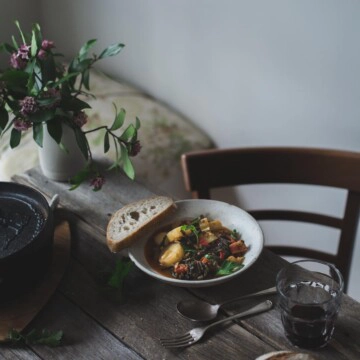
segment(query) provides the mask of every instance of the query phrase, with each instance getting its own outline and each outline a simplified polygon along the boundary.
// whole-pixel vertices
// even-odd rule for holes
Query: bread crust
[[[108,224],[106,234],[107,245],[110,250],[115,253],[119,252],[124,249],[129,247],[140,238],[150,231],[171,213],[175,211],[176,207],[174,201],[170,197],[162,196],[157,196],[153,197],[147,198],[126,205],[113,214]],[[117,239],[114,238],[116,225],[119,223],[119,219],[122,219],[122,223],[124,223],[130,212],[140,212],[144,204],[150,205],[152,203],[158,203],[163,201],[167,204],[161,210],[144,221],[139,223],[129,234],[124,237]]]

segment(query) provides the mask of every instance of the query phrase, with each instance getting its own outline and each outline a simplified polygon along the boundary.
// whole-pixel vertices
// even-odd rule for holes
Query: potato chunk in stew
[[[152,238],[151,253],[153,263],[158,264],[162,273],[166,271],[168,276],[186,280],[196,280],[207,279],[230,274],[242,268],[248,247],[237,230],[231,230],[221,224],[223,223],[218,220],[211,220],[203,216],[200,216],[190,221],[185,221],[173,227],[169,227],[164,229]]]
[[[184,256],[184,252],[183,248],[179,242],[173,242],[175,243],[170,243],[164,250],[159,259],[159,263],[163,266],[165,267],[169,267],[174,265],[180,261],[181,261]]]

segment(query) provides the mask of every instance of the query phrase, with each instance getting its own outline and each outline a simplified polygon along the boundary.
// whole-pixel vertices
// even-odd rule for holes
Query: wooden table
[[[38,169],[33,169],[25,174],[16,176],[14,181],[35,187],[49,197],[56,193],[60,195],[60,203],[71,215],[72,240],[71,259],[65,274],[54,295],[28,327],[37,329],[64,330],[64,338],[61,346],[53,348],[45,346],[12,347],[5,345],[0,346],[0,358],[11,359],[197,359],[254,359],[262,354],[275,350],[294,349],[285,339],[277,306],[268,312],[223,326],[207,333],[200,342],[190,347],[177,350],[167,350],[160,345],[158,338],[182,333],[193,327],[193,323],[185,319],[176,312],[177,301],[196,297],[215,302],[273,286],[276,274],[285,261],[265,248],[260,258],[254,265],[235,280],[212,288],[188,289],[166,285],[146,275],[134,267],[126,279],[123,293],[124,297],[123,304],[104,294],[101,274],[107,268],[111,268],[121,255],[110,253],[105,243],[105,229],[111,214],[124,205],[133,201],[160,192],[129,180],[119,173],[110,175],[102,192],[93,192],[86,184],[71,193],[67,184],[53,182],[44,178]],[[345,295],[333,339],[326,348],[312,353],[319,359],[360,359],[360,303]],[[244,302],[231,305],[221,312],[220,317],[236,313],[254,303]]]

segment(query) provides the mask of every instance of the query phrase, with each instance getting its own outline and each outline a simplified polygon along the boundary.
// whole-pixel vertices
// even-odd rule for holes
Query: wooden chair
[[[342,218],[338,218],[314,213],[299,211],[273,210],[264,210],[248,211],[258,220],[284,220],[297,221],[318,224],[340,229],[340,237],[336,255],[296,246],[269,246],[268,248],[281,255],[317,259],[333,263],[342,273],[347,288],[356,232],[359,219],[360,201],[360,153],[353,152],[310,148],[278,148],[252,148],[216,149],[186,153],[182,155],[181,161],[186,189],[191,192],[193,198],[209,199],[211,188],[250,184],[273,184],[277,183],[321,185],[331,187],[347,189],[347,196],[344,214]]]

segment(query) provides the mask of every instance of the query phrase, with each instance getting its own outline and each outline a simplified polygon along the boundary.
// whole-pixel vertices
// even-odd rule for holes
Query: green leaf
[[[116,162],[114,161],[108,168],[109,171],[118,170],[120,169],[120,165]]]
[[[73,70],[78,73],[82,73],[86,70],[90,68],[94,60],[92,59],[85,59],[81,61],[74,62],[74,66],[73,64],[74,69]]]
[[[78,76],[79,72],[77,70],[77,65],[79,62],[78,58],[76,57],[74,58],[73,58],[69,65],[68,70],[68,74],[77,73]],[[75,81],[75,79],[72,79],[72,81]]]
[[[37,43],[38,49],[41,45],[42,41],[42,37],[40,25],[38,23],[34,23],[36,24],[33,24],[33,26],[32,30],[35,35],[35,36]]]
[[[46,122],[53,119],[55,116],[55,111],[53,110],[42,110],[40,111],[35,112],[37,113],[32,114],[29,116],[29,120],[34,123],[39,123]]]
[[[85,134],[78,128],[74,128],[76,140],[79,147],[79,148],[87,161],[89,156],[88,151],[88,142]]]
[[[47,122],[47,128],[48,132],[52,138],[56,141],[57,144],[60,144],[62,136],[62,127],[61,118],[59,117],[55,117],[55,118]]]
[[[26,44],[26,40],[20,26],[19,22],[18,22],[16,19],[15,24],[17,27],[21,36],[23,43],[24,44]]]
[[[11,132],[10,139],[10,146],[12,149],[16,147],[20,144],[21,138],[21,131],[19,131],[14,128],[13,128]]]
[[[33,128],[33,138],[37,144],[41,147],[43,146],[43,124],[41,123],[34,123]]]
[[[31,55],[32,57],[36,56],[36,55],[38,48],[36,34],[34,30],[32,31],[31,48]]]
[[[59,107],[58,106],[55,110],[55,116],[59,116],[72,121],[73,116]]]
[[[36,65],[36,59],[31,59],[33,60],[29,61],[25,69],[25,70],[29,75],[28,81],[27,82],[27,86],[28,92],[32,94],[33,95],[37,95],[38,91],[39,91],[39,87],[36,82],[36,76],[37,70],[35,69]]]
[[[0,76],[0,80],[6,82],[6,86],[9,91],[12,92],[23,92],[26,96],[26,93],[27,89],[26,89],[29,76],[29,74],[25,72],[14,70],[8,70],[3,72]]]
[[[74,190],[80,186],[82,182],[83,182],[89,177],[91,173],[91,169],[87,166],[76,174],[75,176],[70,179],[70,184],[74,185],[69,189],[70,191]]]
[[[104,136],[104,153],[107,153],[109,150],[110,149],[109,134],[107,131]]]
[[[120,128],[123,124],[125,119],[126,113],[126,111],[122,108],[117,114],[113,123],[110,129],[112,131],[114,131]],[[116,110],[116,107],[114,103],[115,108]]]
[[[51,333],[43,330],[39,338],[38,337],[35,341],[36,344],[48,345],[47,346],[55,347],[59,345],[63,337],[63,331],[59,331]]]
[[[36,97],[38,95],[39,89],[37,84],[35,75],[33,74],[29,77],[28,86],[27,84],[28,91],[32,96]]]
[[[90,90],[90,70],[88,69],[84,71],[82,75],[82,82],[87,90]]]
[[[139,130],[141,126],[140,120],[137,116],[136,118],[136,121],[135,126],[136,130]]]
[[[48,54],[48,55],[45,60],[42,60],[41,72],[42,84],[46,84],[51,81],[55,81],[57,75],[56,68],[56,64],[54,58],[51,54]]]
[[[53,104],[57,101],[58,101],[58,98],[54,97],[50,97],[48,98],[38,99],[36,100],[39,105],[44,106],[49,106]]]
[[[40,332],[35,329],[32,330],[28,333],[24,335],[14,329],[10,329],[8,336],[8,340],[13,343],[24,343],[29,345],[34,344],[40,344],[49,346],[54,347],[60,345],[61,341],[63,337],[63,331],[51,332],[48,330],[44,329]]]
[[[14,51],[17,51],[15,50],[19,48],[19,47],[14,36],[12,34],[12,40],[14,47]]]
[[[8,123],[6,127],[4,131],[3,129],[3,134],[13,128],[13,121],[12,121],[8,122]],[[0,137],[1,139],[1,135]]]
[[[120,144],[121,148],[121,153],[122,167],[125,173],[130,179],[134,180],[135,176],[135,171],[132,163],[129,157],[127,149],[123,144]]]
[[[77,72],[73,72],[71,73],[66,75],[57,81],[56,82],[50,81],[49,84],[50,85],[53,87],[57,87],[62,84],[66,82],[74,82],[76,81],[76,77],[80,74]]]
[[[135,125],[130,124],[123,133],[120,137],[120,140],[127,142],[131,141],[131,139],[137,135],[137,132],[135,127],[133,126]]]
[[[28,74],[25,73],[21,71],[11,69],[0,73],[0,79],[9,83],[13,82],[22,83],[26,83],[27,77],[28,79]]]
[[[114,271],[113,272],[109,278],[107,282],[107,285],[113,288],[120,289],[122,289],[124,280],[125,278],[128,274],[133,265],[132,261],[128,259],[117,259]]]
[[[100,282],[104,283],[103,292],[106,297],[110,300],[116,302],[116,304],[120,304],[124,303],[126,295],[124,291],[124,286],[125,280],[131,270],[133,266],[132,262],[129,258],[125,258],[117,259],[116,261],[114,269],[106,270],[100,274]]]
[[[199,233],[196,228],[195,225],[191,224],[189,225],[182,225],[181,227],[181,231],[186,232],[184,231],[190,230],[194,235],[196,239],[196,243],[200,242],[199,241]]]
[[[102,52],[99,57],[99,59],[101,59],[103,58],[117,55],[122,49],[125,45],[120,43],[116,44],[111,45],[102,51]]]
[[[225,260],[222,265],[220,269],[217,271],[216,275],[221,276],[228,275],[244,267],[244,265],[238,263]]]
[[[93,47],[97,41],[97,39],[90,39],[92,40],[88,40],[81,48],[79,52],[79,59],[80,61],[85,59],[88,53],[89,49]]]
[[[69,97],[71,98],[63,99],[63,100],[61,104],[63,109],[64,110],[78,112],[82,110],[87,108],[91,108],[91,106],[87,103],[77,98]]]
[[[8,112],[7,111],[4,106],[2,107],[0,107],[0,133],[4,130],[8,122],[9,118]]]

